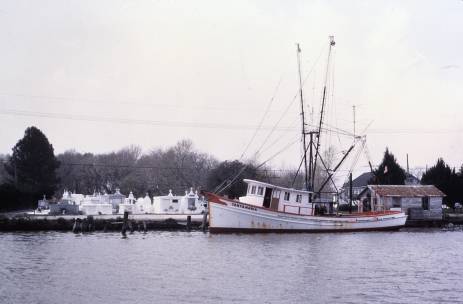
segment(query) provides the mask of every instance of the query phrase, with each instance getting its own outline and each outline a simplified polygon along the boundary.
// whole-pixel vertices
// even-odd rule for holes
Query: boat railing
[[[299,215],[310,215],[311,213],[311,207],[307,206],[308,207],[303,206],[285,205],[283,205],[283,212],[288,213]],[[301,211],[305,210],[306,208],[308,212],[304,213],[301,213]],[[297,207],[297,212],[292,211],[295,209],[296,209]],[[288,212],[287,210],[287,206],[289,210]]]

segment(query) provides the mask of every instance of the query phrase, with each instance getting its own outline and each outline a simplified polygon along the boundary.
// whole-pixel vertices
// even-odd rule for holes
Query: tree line
[[[434,185],[446,195],[444,198],[444,202],[448,207],[453,207],[456,202],[463,202],[463,165],[459,168],[458,172],[455,168],[451,168],[442,158],[438,158],[436,164],[427,169],[422,176],[420,183],[424,185]],[[404,185],[408,174],[398,163],[394,155],[386,148],[382,162],[374,172],[374,177],[369,182],[369,184],[377,184]]]
[[[64,190],[85,194],[102,193],[113,193],[117,189],[127,195],[131,190],[135,196],[143,196],[147,193],[151,196],[168,194],[170,189],[177,195],[190,188],[213,190],[220,185],[228,185],[235,175],[240,173],[240,179],[225,190],[223,194],[236,198],[246,192],[246,186],[241,180],[245,178],[270,180],[265,170],[258,170],[252,162],[230,161],[220,162],[211,155],[197,151],[190,140],[182,140],[172,147],[164,149],[155,149],[143,154],[141,148],[136,146],[129,146],[114,152],[98,154],[77,152],[73,149],[55,156],[53,147],[44,134],[36,127],[28,127],[24,135],[12,149],[12,154],[0,156],[3,163],[0,170],[0,210],[6,210],[36,208],[37,200],[44,196],[48,199],[58,198]]]
[[[165,195],[171,190],[176,194],[181,194],[190,187],[211,191],[223,188],[222,194],[235,198],[246,194],[246,185],[241,179],[255,179],[284,186],[302,189],[304,183],[302,174],[295,169],[275,170],[267,166],[261,167],[250,161],[220,161],[213,156],[196,150],[191,141],[183,139],[173,146],[164,149],[158,148],[145,153],[138,146],[129,146],[113,152],[99,154],[85,153],[70,150],[55,156],[53,147],[45,135],[37,127],[28,127],[25,132],[24,137],[13,147],[11,155],[0,155],[0,159],[4,163],[0,167],[0,210],[6,210],[36,208],[37,200],[44,196],[48,199],[59,198],[64,190],[85,194],[102,193],[113,193],[117,188],[126,195],[131,191],[138,197],[147,194],[151,196]],[[421,183],[435,185],[447,195],[443,201],[451,206],[456,202],[463,202],[463,166],[457,171],[445,163],[440,157],[436,164],[427,170],[422,177]],[[374,172],[374,178],[369,182],[373,184],[404,184],[408,174],[397,162],[393,154],[387,148],[383,160]],[[317,189],[329,173],[318,167],[315,183]],[[329,148],[323,157],[329,168],[332,161],[333,151]],[[333,191],[330,184],[326,191]]]

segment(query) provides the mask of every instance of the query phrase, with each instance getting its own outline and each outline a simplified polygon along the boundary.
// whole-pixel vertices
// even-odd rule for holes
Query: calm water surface
[[[446,232],[438,230],[409,230],[400,232],[374,233],[325,234],[210,235],[199,232],[153,232],[129,235],[128,239],[122,239],[118,233],[100,233],[81,235],[54,232],[34,233],[0,233],[0,303],[215,303],[431,303],[463,303],[463,263],[461,259],[463,251],[463,232]]]

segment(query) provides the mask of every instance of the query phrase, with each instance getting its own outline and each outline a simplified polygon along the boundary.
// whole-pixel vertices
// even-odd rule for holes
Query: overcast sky
[[[409,152],[411,167],[431,165],[441,156],[454,167],[463,163],[463,17],[463,0],[433,1],[167,1],[35,1],[3,0],[0,4],[0,153],[9,153],[27,126],[35,125],[45,133],[58,153],[72,148],[82,152],[107,152],[132,144],[140,145],[144,150],[172,145],[182,138],[190,138],[198,149],[212,154],[223,160],[240,158],[273,95],[273,103],[261,129],[244,156],[250,157],[257,151],[298,90],[295,42],[301,43],[303,76],[308,76],[304,89],[304,96],[317,119],[328,48],[328,35],[334,35],[336,39],[330,72],[327,124],[353,131],[352,104],[357,106],[357,131],[366,135],[372,161],[378,164],[387,145],[404,167]],[[292,105],[268,143],[281,139],[258,156],[262,161],[298,138],[300,122],[298,100]],[[275,166],[291,166],[299,163],[300,143],[295,143],[271,163]],[[338,152],[346,148],[346,140],[333,134],[325,136],[324,144],[335,146]],[[359,168],[367,163],[362,159]]]

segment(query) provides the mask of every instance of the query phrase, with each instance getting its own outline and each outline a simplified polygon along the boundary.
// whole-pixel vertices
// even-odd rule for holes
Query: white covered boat
[[[315,215],[315,204],[309,203],[309,191],[304,191],[282,187],[251,180],[244,180],[248,185],[247,195],[236,200],[232,200],[207,192],[209,207],[209,232],[337,232],[397,229],[405,225],[407,216],[399,211],[377,211],[347,214]],[[371,208],[375,210],[376,205]]]

